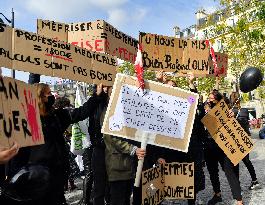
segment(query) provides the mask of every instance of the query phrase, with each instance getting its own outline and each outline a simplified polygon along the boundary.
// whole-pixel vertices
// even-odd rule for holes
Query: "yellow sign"
[[[134,64],[137,52],[138,41],[130,36],[127,35],[113,27],[113,26],[102,20],[99,20],[91,22],[86,22],[66,24],[47,20],[38,19],[37,24],[38,34],[42,35],[59,40],[93,51],[107,53]]]
[[[229,109],[224,100],[221,100],[214,108],[210,110],[207,114],[202,120],[203,123],[215,141],[218,145],[224,152],[234,165],[237,165],[253,148],[253,144],[252,140],[240,125],[235,118],[229,118]]]
[[[194,163],[181,163],[175,162],[173,163],[167,163],[147,170],[142,173],[142,205],[156,205],[160,203],[165,199],[194,199]]]
[[[0,58],[1,66],[13,69],[50,76],[62,77],[63,78],[90,83],[102,83],[105,85],[110,86],[113,84],[116,73],[117,61],[116,57],[109,55],[98,53],[60,41],[42,36],[29,32],[17,29],[12,29],[7,26],[0,31]],[[7,41],[2,41],[2,39],[7,39]]]

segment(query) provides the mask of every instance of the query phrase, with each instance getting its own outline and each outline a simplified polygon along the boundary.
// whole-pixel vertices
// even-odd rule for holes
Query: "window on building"
[[[183,38],[184,37],[184,33],[182,32],[179,33],[180,38]]]
[[[199,26],[203,26],[206,22],[206,17],[204,18],[199,19],[198,24],[199,22]]]
[[[220,21],[220,17],[219,14],[215,13],[217,14],[214,14],[213,19],[214,22],[216,22]]]

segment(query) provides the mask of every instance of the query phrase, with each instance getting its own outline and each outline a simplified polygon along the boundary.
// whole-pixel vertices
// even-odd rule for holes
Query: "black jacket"
[[[249,112],[247,108],[241,108],[239,111],[236,107],[235,109],[233,109],[234,114],[235,112],[235,116],[236,116],[239,123],[244,130],[248,135],[251,135],[249,128],[250,128],[249,121]]]
[[[45,144],[29,147],[21,148],[18,155],[10,161],[9,170],[9,176],[13,176],[21,167],[29,163],[35,163],[47,165],[52,171],[58,171],[64,172],[63,168],[65,168],[67,161],[67,155],[68,153],[65,146],[65,143],[63,134],[69,125],[85,119],[90,116],[101,99],[95,96],[89,99],[84,105],[78,108],[72,109],[58,109],[54,110],[46,116],[42,117],[41,116],[42,128],[44,136]]]
[[[100,97],[101,100],[92,111],[91,115],[89,118],[89,126],[88,130],[90,137],[92,145],[93,146],[105,147],[103,138],[103,134],[101,132],[102,125],[103,121],[104,113],[106,110],[108,103],[108,96],[107,94],[103,92]],[[94,97],[95,97],[95,93],[91,96]]]

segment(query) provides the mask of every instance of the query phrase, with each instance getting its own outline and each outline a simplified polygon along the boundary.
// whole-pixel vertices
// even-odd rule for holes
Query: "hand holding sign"
[[[157,71],[156,74],[156,79],[160,82],[162,83],[166,81],[167,80],[167,76],[164,72],[163,70],[159,70],[161,71]]]
[[[141,176],[144,160],[144,156],[143,158],[141,153],[141,158],[138,157],[139,161],[138,162],[137,170],[135,180],[134,186],[137,187],[141,186],[140,185]],[[146,148],[148,140],[149,133],[147,132],[143,132],[141,146],[141,150],[146,150]]]
[[[136,150],[136,154],[139,160],[144,159],[144,158],[146,154],[146,150],[141,148],[137,148]]]
[[[4,148],[0,146],[0,164],[3,164],[7,162],[17,154],[19,150],[19,146],[15,141],[13,145],[11,148]]]
[[[96,95],[99,96],[103,91],[103,86],[101,82],[98,86],[97,84],[97,88]]]

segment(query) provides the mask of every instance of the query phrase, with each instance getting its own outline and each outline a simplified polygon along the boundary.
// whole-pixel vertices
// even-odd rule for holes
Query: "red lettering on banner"
[[[78,46],[78,42],[73,42],[70,44],[77,46]]]
[[[82,48],[84,48],[90,50],[99,51],[103,51],[104,42],[100,39],[92,40],[93,41],[86,40],[88,41],[83,41],[83,39],[80,39],[80,41],[75,41],[70,43],[73,45],[78,46]],[[105,44],[106,46],[106,43]]]
[[[103,51],[103,48],[100,48],[98,47],[102,45],[102,40],[95,40],[95,50],[98,51]]]
[[[86,41],[86,46],[90,47],[88,48],[90,49],[86,48],[89,50],[92,50],[93,48],[93,46],[88,42],[90,41]]]
[[[110,44],[108,40],[105,40],[105,47],[106,51],[110,53]]]

